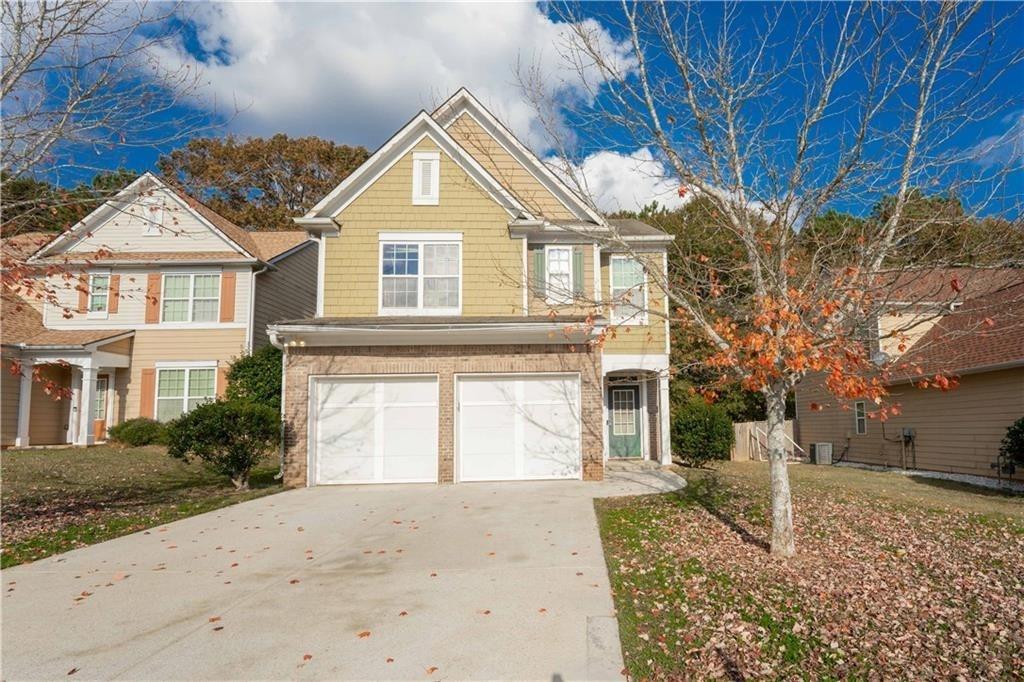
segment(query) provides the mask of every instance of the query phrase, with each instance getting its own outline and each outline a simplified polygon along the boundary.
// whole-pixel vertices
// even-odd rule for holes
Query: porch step
[[[651,460],[639,459],[609,459],[606,463],[605,470],[612,471],[621,471],[625,472],[632,471],[656,470],[661,468],[660,463]]]

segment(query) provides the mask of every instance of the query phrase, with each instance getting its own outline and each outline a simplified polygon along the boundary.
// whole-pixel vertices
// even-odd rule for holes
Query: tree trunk
[[[792,504],[787,465],[785,429],[785,414],[786,392],[783,388],[771,388],[766,392],[767,414],[767,434],[770,471],[772,519],[771,554],[783,557],[790,557],[796,554],[792,515]]]
[[[237,490],[243,491],[249,489],[249,472],[245,472],[236,476],[231,478],[231,479]]]

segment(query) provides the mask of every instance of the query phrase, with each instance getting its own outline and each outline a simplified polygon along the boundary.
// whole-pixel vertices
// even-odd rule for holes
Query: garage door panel
[[[382,378],[322,379],[317,381],[316,452],[316,483],[344,483],[437,481],[437,456],[438,418],[436,378]]]
[[[503,480],[523,478],[578,478],[580,469],[579,377],[534,375],[514,377],[460,377],[458,396],[460,401],[459,424],[459,466],[460,480]]]

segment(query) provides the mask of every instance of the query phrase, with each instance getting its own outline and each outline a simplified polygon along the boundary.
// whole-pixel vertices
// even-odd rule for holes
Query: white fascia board
[[[605,225],[604,218],[592,208],[570,188],[530,150],[518,140],[506,126],[492,114],[465,88],[461,88],[451,98],[435,110],[433,115],[446,129],[463,113],[467,113],[507,151],[516,159],[569,210],[582,219],[592,221],[600,225]]]
[[[669,354],[621,354],[602,352],[602,370],[605,375],[613,372],[626,371],[666,371],[669,367]]]
[[[391,138],[304,216],[302,220],[336,217],[354,200],[423,139],[428,137],[451,158],[499,204],[514,218],[532,215],[510,194],[443,129],[426,112],[422,111]]]

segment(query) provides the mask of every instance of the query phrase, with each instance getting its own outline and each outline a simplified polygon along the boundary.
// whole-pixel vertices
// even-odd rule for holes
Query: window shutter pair
[[[546,263],[544,246],[533,246],[533,263],[532,288],[535,295],[540,296],[546,296]],[[573,294],[577,297],[582,297],[584,293],[584,283],[583,246],[573,246],[572,251],[572,270]]]

